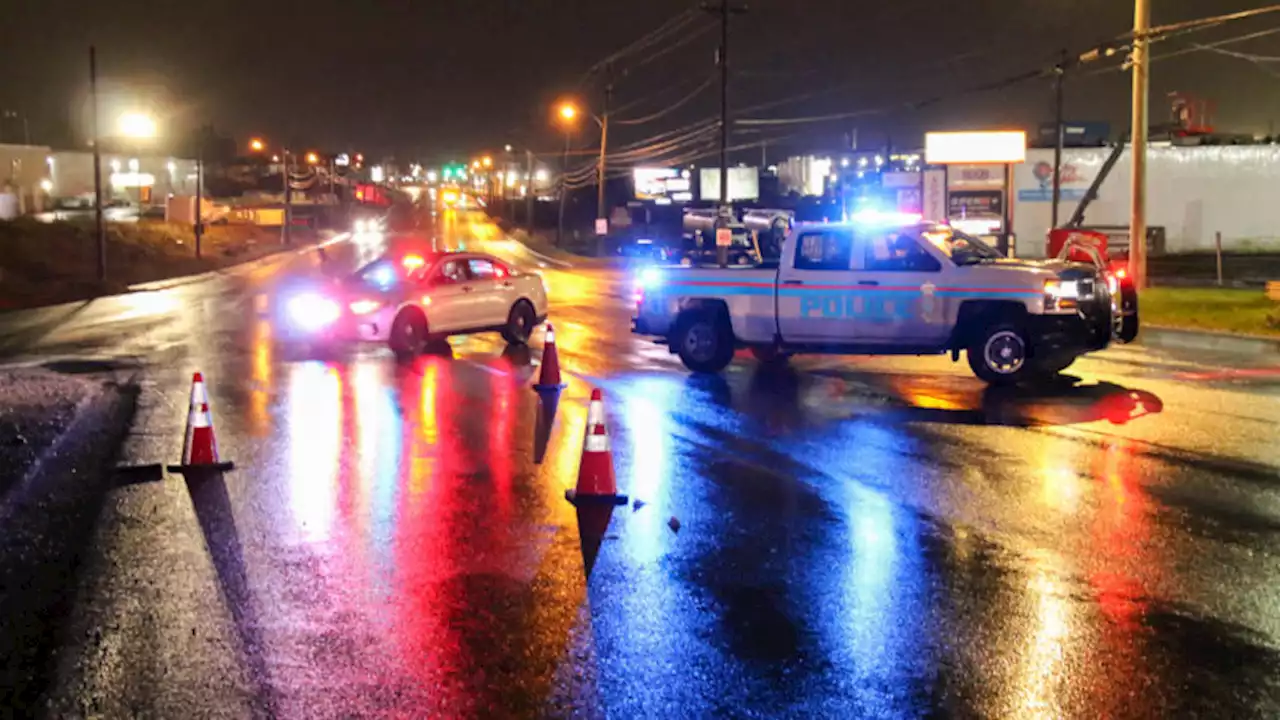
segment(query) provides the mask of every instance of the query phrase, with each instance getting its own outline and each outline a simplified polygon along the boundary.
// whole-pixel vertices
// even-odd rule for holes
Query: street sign
[[[608,220],[605,218],[597,218],[595,221],[595,234],[600,235],[608,235]]]
[[[722,227],[716,229],[716,247],[730,247],[732,244],[732,231],[730,228]]]

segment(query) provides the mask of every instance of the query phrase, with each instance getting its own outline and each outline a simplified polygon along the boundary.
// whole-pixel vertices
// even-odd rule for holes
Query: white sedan
[[[450,336],[483,332],[499,332],[508,343],[521,344],[527,342],[534,328],[545,320],[547,313],[547,292],[541,276],[523,272],[491,256],[467,251],[426,254],[410,252],[383,256],[327,289],[307,292],[290,298],[285,308],[291,325],[317,341],[385,341],[399,358],[410,358],[424,351],[429,342]]]

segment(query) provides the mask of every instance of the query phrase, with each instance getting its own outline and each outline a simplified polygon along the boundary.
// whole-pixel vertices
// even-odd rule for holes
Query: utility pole
[[[527,161],[526,192],[526,222],[527,232],[530,238],[533,238],[534,226],[535,189],[534,180],[535,171],[534,168],[534,156],[531,150],[526,149]]]
[[[720,0],[721,43],[719,55],[720,75],[720,100],[721,108],[719,162],[720,166],[719,179],[719,217],[723,218],[728,207],[728,173],[727,160],[729,128],[728,83],[729,79],[729,64],[728,66],[730,0]],[[716,237],[717,262],[721,269],[728,266],[728,248],[721,244],[719,237]]]
[[[1148,98],[1149,44],[1148,34],[1150,23],[1149,0],[1135,0],[1132,63],[1132,125],[1131,129],[1132,145],[1132,168],[1129,270],[1135,289],[1142,290],[1146,285],[1147,256],[1146,239],[1146,155],[1148,140]]]
[[[196,188],[195,199],[195,214],[194,227],[195,255],[198,260],[202,258],[203,214],[202,210],[203,156],[206,133],[205,128],[202,127],[197,140]]]
[[[101,166],[100,141],[98,123],[98,106],[96,72],[96,49],[91,45],[89,52],[90,89],[91,109],[91,136],[93,148],[93,165],[95,204],[95,232],[97,240],[97,273],[99,282],[106,282],[106,242],[103,212],[103,197],[101,181]]]
[[[567,175],[571,137],[569,130],[566,129],[565,136],[565,144],[561,170],[559,206],[559,215],[556,239],[556,247],[563,247],[563,242],[565,218],[566,200],[568,192],[568,179]]]
[[[726,215],[731,212],[728,199],[728,171],[729,107],[728,85],[729,81],[729,19],[732,12],[744,12],[746,8],[732,8],[729,0],[720,0],[717,6],[703,6],[704,10],[718,12],[721,28],[721,41],[717,58],[720,72],[720,102],[721,108],[719,161],[720,165],[719,178],[719,217],[716,224],[718,229],[722,224],[727,223]],[[717,237],[717,262],[722,268],[727,266],[728,248],[721,246]]]
[[[287,246],[291,244],[291,188],[289,168],[289,152],[287,148],[282,148],[281,156],[284,200],[284,205],[282,229],[282,243]]]
[[[597,257],[603,257],[607,230],[607,221],[605,195],[606,171],[606,150],[608,133],[609,109],[613,87],[612,83],[607,81],[605,86],[603,112],[601,118],[601,140],[598,164],[597,230]],[[599,228],[601,219],[605,220],[606,233],[601,233]]]
[[[1067,60],[1067,52],[1064,48],[1061,53],[1061,59],[1055,70],[1055,140],[1052,185],[1051,228],[1057,228],[1059,224],[1059,212],[1061,192],[1061,170],[1064,141],[1064,82]]]

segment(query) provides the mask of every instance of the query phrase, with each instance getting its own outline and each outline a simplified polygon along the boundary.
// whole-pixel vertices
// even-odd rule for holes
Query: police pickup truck
[[[748,347],[760,361],[774,362],[796,353],[859,354],[950,354],[955,362],[963,349],[973,372],[987,383],[1008,385],[1055,376],[1083,353],[1106,348],[1124,324],[1116,296],[1116,280],[1104,267],[1058,260],[1034,261],[1007,259],[984,243],[953,228],[893,214],[875,214],[853,222],[797,225],[788,236],[776,266],[737,270],[650,266],[638,274],[632,332],[664,341],[692,372],[718,372],[730,363],[737,347]],[[1126,324],[1135,331],[1122,333],[1125,342],[1136,334],[1136,315]]]

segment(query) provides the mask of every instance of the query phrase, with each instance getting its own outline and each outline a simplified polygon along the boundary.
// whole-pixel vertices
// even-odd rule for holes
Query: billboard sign
[[[989,163],[998,164],[1021,163],[1026,159],[1026,134],[1022,131],[997,131],[993,132],[928,132],[925,137],[925,159],[928,164]]]
[[[687,171],[682,171],[675,168],[653,167],[635,167],[633,171],[634,194],[637,200],[650,201],[666,204],[673,202],[687,202],[692,200],[691,181]]]
[[[1037,186],[1033,188],[1018,188],[1017,197],[1020,202],[1051,202],[1053,187],[1053,166],[1049,161],[1041,160],[1033,165],[1032,174]],[[1080,201],[1091,183],[1093,176],[1085,173],[1073,162],[1064,162],[1059,170],[1060,184],[1060,199],[1064,201]]]
[[[734,167],[728,169],[728,201],[745,200],[754,200],[759,198],[759,172],[757,167]],[[718,200],[720,196],[720,168],[700,168],[700,197],[704,200]]]

